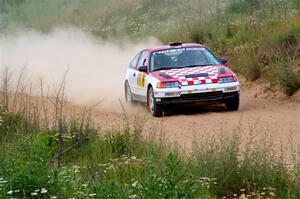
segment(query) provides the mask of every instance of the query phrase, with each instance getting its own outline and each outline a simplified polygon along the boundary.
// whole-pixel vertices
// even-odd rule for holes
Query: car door
[[[145,51],[142,51],[137,64],[136,69],[136,93],[140,98],[141,96],[141,101],[145,101],[147,93],[146,84],[146,73],[144,72],[139,71],[138,68],[143,66],[148,68],[149,60],[149,53],[146,49]]]
[[[136,75],[137,73],[136,69],[139,58],[141,54],[141,52],[137,54],[130,63],[129,66],[128,70],[127,71],[127,78],[131,91],[131,92],[134,96],[133,97],[135,97],[135,95],[137,95],[136,87],[137,77]]]

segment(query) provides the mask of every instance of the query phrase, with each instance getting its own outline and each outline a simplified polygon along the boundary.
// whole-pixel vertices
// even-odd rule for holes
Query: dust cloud
[[[150,38],[138,43],[123,40],[120,42],[100,39],[74,28],[67,28],[63,29],[57,29],[47,34],[34,31],[19,32],[13,35],[0,35],[0,70],[2,71],[7,68],[14,73],[19,73],[25,66],[26,76],[37,88],[41,78],[46,86],[48,84],[50,89],[56,86],[62,79],[67,70],[66,87],[66,94],[70,100],[76,103],[89,103],[98,101],[103,99],[105,104],[112,106],[117,102],[119,98],[124,98],[124,93],[123,86],[126,69],[130,61],[138,51],[146,47],[158,45],[159,41],[154,38]]]

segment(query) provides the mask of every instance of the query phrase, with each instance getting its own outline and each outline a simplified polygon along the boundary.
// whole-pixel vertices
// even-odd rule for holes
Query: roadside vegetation
[[[3,75],[0,103],[0,198],[139,198],[284,198],[300,198],[300,164],[299,153],[292,145],[288,145],[291,156],[286,156],[284,151],[279,152],[272,141],[268,136],[257,139],[254,134],[249,136],[247,142],[241,141],[242,129],[237,128],[230,136],[218,135],[193,142],[192,150],[188,153],[177,146],[169,143],[164,137],[162,132],[154,131],[146,137],[143,131],[144,123],[143,119],[138,118],[132,123],[128,121],[126,113],[124,111],[124,125],[103,131],[94,126],[90,116],[91,107],[87,107],[82,110],[73,109],[64,98],[64,80],[50,99],[46,96],[41,81],[40,98],[25,94],[31,90],[23,82],[21,76],[18,84],[13,84],[10,73],[6,70]]]
[[[146,136],[143,130],[145,121],[141,118],[136,118],[134,122],[130,122],[124,108],[124,119],[123,126],[119,126],[106,130],[102,130],[94,125],[91,115],[92,106],[79,109],[67,102],[64,95],[65,91],[65,79],[56,87],[54,93],[45,90],[41,80],[39,97],[33,97],[30,93],[32,88],[25,83],[22,71],[16,84],[13,77],[17,77],[8,70],[2,71],[0,105],[0,198],[114,198],[262,198],[300,198],[300,155],[295,145],[289,143],[288,150],[290,155],[286,156],[284,150],[280,151],[269,136],[258,138],[252,132],[246,142],[241,140],[244,131],[238,127],[235,131],[225,136],[221,134],[194,141],[191,151],[182,150],[179,146],[170,143],[163,137],[163,132],[156,130]]]

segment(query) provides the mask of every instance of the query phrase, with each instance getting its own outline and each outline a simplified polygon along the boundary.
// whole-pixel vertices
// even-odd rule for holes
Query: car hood
[[[182,86],[205,84],[217,83],[218,82],[218,78],[224,76],[231,76],[234,74],[228,68],[222,65],[217,65],[213,66],[205,66],[193,67],[163,70],[151,72],[152,75],[160,81],[163,82],[179,81],[180,82]]]

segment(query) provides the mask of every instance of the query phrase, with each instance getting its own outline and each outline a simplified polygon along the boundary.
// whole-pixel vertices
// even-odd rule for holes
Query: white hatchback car
[[[143,50],[136,55],[131,62],[127,71],[125,81],[125,97],[128,102],[138,101],[146,103],[151,114],[156,117],[162,116],[164,108],[169,104],[203,102],[220,102],[225,104],[227,110],[232,111],[238,110],[239,106],[239,101],[240,85],[236,76],[231,70],[224,66],[226,60],[215,56],[208,48],[200,44],[183,44],[178,42],[168,45],[155,48],[151,48]]]

